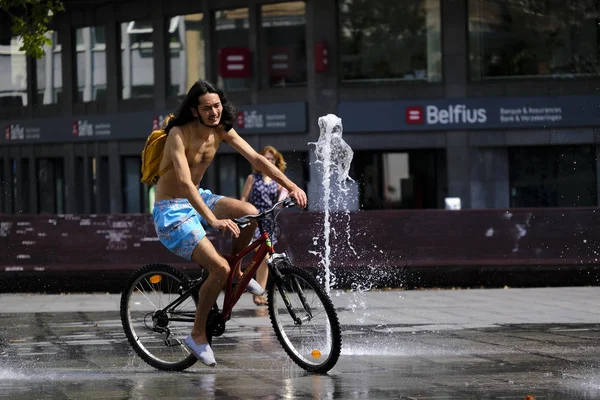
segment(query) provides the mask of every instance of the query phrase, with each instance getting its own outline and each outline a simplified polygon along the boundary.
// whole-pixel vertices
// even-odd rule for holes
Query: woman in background
[[[253,168],[253,173],[248,176],[242,191],[241,200],[246,201],[252,204],[261,212],[271,208],[278,201],[287,197],[288,191],[272,179]],[[286,164],[281,154],[273,146],[266,146],[260,153],[269,161],[273,163],[282,173],[286,168]],[[256,274],[256,279],[262,288],[266,288],[268,277],[268,268],[266,264],[267,255],[259,267]],[[254,295],[254,301],[256,305],[267,305],[267,301],[264,295]],[[273,225],[264,227],[271,233],[275,230]],[[257,239],[261,234],[257,228],[253,239]],[[276,238],[272,237],[273,246],[276,242]]]

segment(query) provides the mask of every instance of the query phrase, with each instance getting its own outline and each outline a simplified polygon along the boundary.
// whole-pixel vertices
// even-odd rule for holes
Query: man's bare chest
[[[211,135],[207,140],[195,140],[191,141],[190,145],[186,152],[186,156],[188,161],[188,165],[192,168],[206,166],[212,162],[218,148],[218,141]]]

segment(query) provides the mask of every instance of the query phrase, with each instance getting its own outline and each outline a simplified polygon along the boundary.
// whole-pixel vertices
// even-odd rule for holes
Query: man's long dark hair
[[[192,114],[192,109],[197,110],[199,103],[199,98],[203,95],[209,93],[214,93],[219,96],[222,107],[221,119],[219,125],[223,127],[227,132],[232,128],[235,119],[236,111],[235,107],[229,102],[222,90],[218,89],[208,81],[200,79],[193,84],[176,113],[174,118],[170,119],[165,129],[167,133],[175,126],[182,126],[191,121],[197,120],[205,126],[212,127],[204,122],[199,114],[198,119]]]

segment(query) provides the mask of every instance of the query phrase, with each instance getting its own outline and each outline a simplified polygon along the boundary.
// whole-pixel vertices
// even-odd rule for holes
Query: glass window
[[[222,195],[235,198],[239,198],[238,192],[239,188],[239,181],[236,181],[237,165],[237,156],[232,154],[227,154],[218,156],[218,193]]]
[[[7,212],[7,210],[5,210],[5,192],[7,185],[5,181],[4,174],[4,160],[0,158],[0,214]]]
[[[85,183],[84,183],[86,179],[85,174],[85,162],[86,158],[82,157],[75,157],[75,187],[79,188],[75,193],[74,213],[85,213],[85,208],[84,206],[85,202]]]
[[[370,2],[359,0],[340,0],[340,12],[342,80],[412,80],[441,81],[442,68],[440,16],[440,0],[409,0],[405,1],[385,0]]]
[[[97,197],[98,201],[94,212],[103,213],[110,213],[110,188],[109,179],[110,175],[109,160],[108,156],[102,156],[98,159],[94,159],[94,192]]]
[[[220,193],[218,185],[217,173],[218,167],[218,156],[216,156],[214,162],[210,163],[200,183],[200,187],[210,190],[214,193]]]
[[[566,77],[589,74],[598,74],[599,67],[600,9],[599,0],[579,0],[511,1],[489,0],[469,0],[469,23],[471,79],[523,76],[543,76]]]
[[[223,154],[216,157],[216,161],[210,166],[201,183],[201,187],[206,188],[214,188],[213,192],[230,197],[236,198],[240,198],[247,176],[252,173],[252,166],[244,157],[238,154]],[[213,173],[217,175],[213,179],[212,175]]]
[[[203,13],[172,17],[169,21],[169,66],[170,70],[168,95],[172,97],[185,95],[191,86],[196,80],[206,78],[205,42],[203,31]]]
[[[248,175],[252,174],[252,165],[242,155],[238,155],[236,160],[237,162],[237,194],[238,194],[237,198],[240,198],[243,190],[244,185],[248,176]]]
[[[98,213],[97,203],[98,181],[98,159],[95,157],[91,157],[90,159],[91,167],[90,165],[91,173],[90,181],[91,189],[91,203],[90,205],[91,213]]]
[[[74,209],[75,209],[75,213],[95,212],[95,175],[94,170],[95,158],[84,156],[86,157],[75,157],[75,187],[79,189],[75,191],[75,197],[76,201]],[[86,209],[86,197],[88,197],[89,204],[87,205],[88,209]]]
[[[11,202],[11,206],[10,213],[14,213],[18,212],[19,208],[17,204],[18,197],[19,191],[19,183],[17,177],[17,159],[11,159],[10,162],[12,167],[11,170],[11,175],[10,179],[12,184]]]
[[[265,41],[264,59],[268,70],[268,87],[283,87],[293,85],[306,85],[307,74],[306,67],[306,41],[305,37],[306,21],[306,6],[304,1],[297,1],[267,5],[262,5],[261,10],[261,17],[262,37]]]
[[[37,160],[38,190],[38,203],[39,213],[62,214],[66,211],[64,207],[65,199],[64,176],[64,160],[61,158],[46,158]]]
[[[410,183],[411,177],[409,173],[408,157],[408,153],[386,153],[382,155],[384,200],[386,202],[390,204],[400,204],[403,197],[407,198],[410,194],[410,190],[406,190],[409,185],[405,183]]]
[[[359,181],[360,201],[360,209],[411,209],[438,208],[445,183],[445,152],[438,150],[416,150],[412,151],[383,153],[370,151],[355,152],[351,175]]]
[[[21,158],[19,159],[12,159],[13,169],[12,174],[14,207],[13,212],[18,214],[29,213],[30,199],[29,174],[29,158]]]
[[[21,182],[18,182],[18,190],[20,190],[20,203],[17,212],[20,213],[31,213],[30,206],[30,158],[21,158],[19,167],[21,170]]]
[[[236,48],[249,48],[249,8],[241,8],[240,9],[224,10],[215,12],[215,25],[216,29],[215,36],[216,49],[218,55],[223,49]],[[243,90],[250,89],[252,82],[252,78],[224,78],[219,75],[218,81],[218,85],[226,91]]]
[[[153,46],[152,35],[153,29],[150,21],[131,21],[121,23],[121,45],[122,95],[122,99],[147,98],[151,98],[154,94],[154,77],[153,54]]]
[[[55,32],[48,32],[47,36],[52,41],[52,45],[44,45],[44,56],[40,59],[36,59],[36,86],[37,90],[36,97],[36,104],[55,104],[59,102],[62,91],[62,61],[61,57],[62,51],[62,47],[58,41],[58,34]]]
[[[81,102],[86,102],[104,99],[106,92],[106,83],[107,79],[106,64],[106,49],[104,27],[85,27],[76,30],[77,88],[77,100]]]
[[[141,213],[143,208],[142,191],[142,185],[140,182],[141,157],[123,157],[123,184],[124,206],[124,213]]]
[[[513,148],[509,150],[510,207],[562,207],[597,206],[595,146],[587,146],[556,146]]]
[[[28,104],[27,93],[27,78],[26,57],[24,51],[19,50],[23,43],[22,37],[0,37],[0,107],[13,106],[25,106]]]

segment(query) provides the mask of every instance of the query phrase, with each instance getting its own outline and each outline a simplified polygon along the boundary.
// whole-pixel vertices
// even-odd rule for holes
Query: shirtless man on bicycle
[[[258,153],[233,129],[234,111],[224,94],[207,81],[199,80],[191,88],[174,118],[169,121],[165,130],[168,134],[160,167],[163,173],[157,184],[153,216],[159,240],[172,252],[186,259],[194,261],[209,271],[208,278],[201,288],[192,333],[185,340],[185,344],[201,361],[210,366],[216,366],[213,352],[208,343],[205,329],[208,315],[220,292],[226,283],[230,268],[227,261],[219,253],[206,236],[206,230],[211,228],[233,234],[235,238],[232,253],[236,254],[248,244],[253,236],[255,227],[240,232],[239,227],[231,220],[245,215],[258,214],[257,209],[249,203],[215,194],[198,187],[220,144],[224,140],[248,160],[254,168],[275,180],[289,191],[289,196],[295,199],[299,207],[306,208],[307,198],[305,192],[292,182],[277,168],[263,156]],[[254,294],[261,294],[265,291],[255,280],[251,280],[247,290]],[[237,277],[242,274],[238,265]]]

